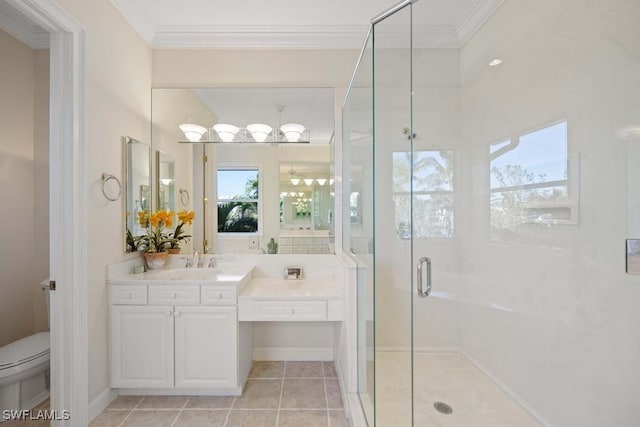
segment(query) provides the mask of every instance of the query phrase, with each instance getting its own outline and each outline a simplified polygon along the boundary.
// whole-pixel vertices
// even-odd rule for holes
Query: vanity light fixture
[[[494,67],[499,65],[502,64],[503,61],[501,59],[497,58],[491,60],[488,65],[491,67]]]
[[[296,186],[300,183],[301,179],[297,178],[291,178],[290,181],[294,186]]]
[[[313,184],[314,180],[315,179],[311,179],[307,178],[303,180],[307,186],[311,186]]]
[[[164,186],[168,186],[172,184],[174,181],[174,179],[166,178],[161,178],[160,181]]]
[[[260,142],[264,142],[272,131],[271,127],[265,124],[251,124],[247,126],[247,129],[251,134],[255,141]]]
[[[321,178],[317,179],[316,178],[317,183],[321,186],[325,185],[325,184],[327,181],[327,179]]]
[[[236,135],[240,129],[234,125],[228,124],[217,124],[212,127],[216,132],[222,141],[227,142],[232,142]]]
[[[207,128],[196,124],[186,123],[179,125],[180,130],[184,133],[185,137],[191,142],[196,142],[200,141],[203,135],[207,132]]]
[[[288,142],[298,142],[306,128],[305,126],[297,123],[288,123],[281,126],[280,129],[284,134],[285,137]]]
[[[334,183],[334,179],[329,179],[329,185],[333,185]]]

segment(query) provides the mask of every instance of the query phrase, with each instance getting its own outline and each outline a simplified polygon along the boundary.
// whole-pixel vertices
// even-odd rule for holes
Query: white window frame
[[[218,171],[223,170],[258,170],[258,197],[257,201],[258,215],[258,232],[218,232],[217,227],[217,217],[216,215],[215,232],[218,238],[234,238],[250,236],[262,236],[264,232],[263,227],[263,203],[262,203],[264,190],[263,181],[263,165],[259,163],[231,162],[221,162],[216,164],[215,172],[216,176],[215,185],[213,189],[217,216],[217,204],[221,201],[228,201],[227,199],[221,200],[218,196]],[[237,199],[233,201],[244,201],[252,203],[256,202],[256,199]]]

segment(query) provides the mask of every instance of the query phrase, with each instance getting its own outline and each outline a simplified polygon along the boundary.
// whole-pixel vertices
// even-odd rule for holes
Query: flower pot
[[[148,269],[159,269],[163,268],[166,263],[168,252],[150,253],[149,252],[144,254]]]
[[[181,250],[181,248],[171,248],[167,249],[168,254],[179,254]]]

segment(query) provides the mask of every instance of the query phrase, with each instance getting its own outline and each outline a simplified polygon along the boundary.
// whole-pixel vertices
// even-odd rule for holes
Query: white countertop
[[[236,285],[243,284],[251,279],[254,266],[242,264],[222,264],[213,268],[185,268],[171,269],[151,270],[144,273],[134,274],[129,274],[112,279],[108,283],[112,285],[201,285]]]
[[[334,280],[328,279],[321,280],[317,279],[289,280],[264,277],[257,277],[252,279],[242,291],[239,296],[240,299],[272,300],[295,299],[327,299],[342,298],[342,293],[337,284]]]

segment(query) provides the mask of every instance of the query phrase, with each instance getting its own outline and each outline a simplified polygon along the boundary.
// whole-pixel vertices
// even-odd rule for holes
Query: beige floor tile
[[[136,407],[142,400],[144,396],[119,396],[111,402],[107,409],[132,409]]]
[[[180,409],[184,406],[188,399],[188,396],[145,396],[136,409]]]
[[[277,411],[273,410],[264,411],[260,410],[237,410],[233,409],[230,413],[225,427],[276,427]]]
[[[337,372],[335,368],[334,362],[322,362],[323,364],[324,374],[325,378],[333,378],[337,377]]]
[[[312,427],[328,427],[328,417],[327,412],[323,410],[313,411],[282,410],[281,410],[279,414],[279,420],[278,427],[301,427],[305,426]]]
[[[323,367],[322,362],[302,362],[294,361],[292,362],[287,362],[285,368],[285,378],[323,378]]]
[[[324,380],[320,379],[285,379],[281,404],[281,408],[294,409],[321,409],[327,407],[325,396]]]
[[[223,427],[227,418],[228,410],[199,410],[183,410],[173,426],[176,427]]]
[[[234,396],[190,396],[184,409],[227,409],[232,407]]]
[[[126,427],[170,427],[176,419],[180,411],[156,410],[136,410],[131,413],[121,426]]]
[[[279,361],[254,361],[251,370],[249,374],[249,378],[282,378],[284,374],[284,368],[285,362]]]
[[[344,411],[329,411],[330,427],[351,427],[350,423]]]
[[[116,427],[120,425],[125,418],[129,415],[131,411],[127,410],[108,410],[104,411],[90,423],[90,427]]]
[[[233,405],[234,409],[238,408],[245,409],[276,409],[278,406],[282,384],[282,380],[273,380],[269,379],[257,380],[248,380],[244,390],[242,396],[237,397]]]
[[[344,406],[339,383],[338,379],[332,379],[330,378],[325,380],[326,386],[327,398],[327,402],[328,408],[335,409],[340,409],[344,408]]]

